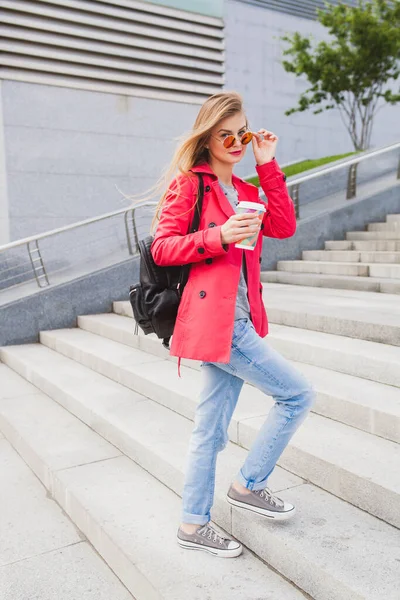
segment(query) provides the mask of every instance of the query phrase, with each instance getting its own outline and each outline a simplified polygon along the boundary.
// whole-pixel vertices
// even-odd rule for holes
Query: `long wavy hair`
[[[224,119],[243,111],[243,99],[236,91],[218,93],[211,96],[205,101],[201,107],[191,131],[181,139],[170,164],[165,170],[163,174],[153,189],[160,192],[165,189],[157,206],[152,224],[152,230],[156,227],[167,194],[174,193],[178,198],[180,190],[179,179],[178,177],[177,187],[173,190],[169,188],[170,181],[180,173],[185,176],[190,176],[190,169],[199,164],[209,161],[209,153],[207,146],[213,128]]]

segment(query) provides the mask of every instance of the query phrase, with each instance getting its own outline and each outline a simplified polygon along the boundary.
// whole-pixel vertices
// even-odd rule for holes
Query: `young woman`
[[[260,267],[263,236],[285,239],[295,234],[296,226],[294,207],[286,189],[285,178],[274,158],[278,137],[265,129],[250,132],[240,96],[231,91],[209,97],[200,109],[192,131],[176,152],[172,165],[179,173],[160,202],[161,213],[152,248],[152,255],[159,266],[191,264],[190,276],[181,300],[171,347],[171,355],[202,361],[202,388],[189,448],[182,504],[182,522],[178,530],[178,542],[183,548],[203,550],[220,557],[236,557],[242,552],[242,545],[230,537],[222,537],[210,524],[214,492],[217,453],[227,445],[228,427],[244,381],[250,382],[276,401],[227,494],[227,502],[274,520],[287,520],[295,515],[295,506],[273,495],[266,485],[281,453],[313,405],[314,394],[310,385],[297,370],[264,341],[268,328],[260,280]],[[233,168],[242,158],[251,140],[261,186],[269,201],[262,222],[251,213],[235,214],[238,201],[260,202],[257,188],[232,174]],[[203,176],[205,191],[199,229],[196,233],[188,233],[194,215],[198,186],[197,172]],[[237,249],[234,243],[259,232],[255,250]]]

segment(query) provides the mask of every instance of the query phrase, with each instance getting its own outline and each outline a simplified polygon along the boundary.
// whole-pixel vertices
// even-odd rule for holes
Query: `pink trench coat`
[[[193,218],[198,184],[198,177],[181,175],[172,182],[170,190],[177,189],[178,179],[181,186],[179,196],[169,193],[163,208],[151,251],[157,265],[170,266],[192,263],[190,275],[181,300],[171,344],[171,355],[180,357],[212,362],[228,363],[230,359],[236,299],[242,262],[242,255],[244,251],[247,269],[248,295],[252,321],[256,331],[263,338],[268,332],[268,322],[262,298],[262,286],[260,280],[260,267],[263,236],[283,239],[294,235],[296,228],[296,220],[293,202],[289,196],[285,182],[285,177],[275,160],[257,167],[261,186],[268,199],[267,208],[256,247],[253,251],[238,249],[232,244],[223,246],[221,240],[221,227],[234,211],[219,185],[217,177],[207,163],[196,166],[191,171],[203,174],[205,191],[199,231],[187,234]],[[233,183],[238,191],[239,200],[260,202],[257,187],[233,175]]]

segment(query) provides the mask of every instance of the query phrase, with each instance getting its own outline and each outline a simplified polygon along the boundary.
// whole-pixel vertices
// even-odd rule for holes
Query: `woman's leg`
[[[250,490],[261,490],[265,488],[269,477],[283,451],[299,426],[303,422],[310,410],[314,402],[315,395],[311,386],[299,371],[269,345],[267,341],[259,337],[250,320],[242,322],[240,329],[235,328],[232,344],[231,360],[229,365],[219,364],[220,368],[227,369],[238,377],[254,385],[266,394],[272,396],[275,401],[237,477],[237,481],[243,486]]]
[[[227,430],[243,384],[243,380],[211,363],[203,363],[201,368],[202,372],[203,384],[199,402],[195,415],[195,425],[191,437],[187,459],[185,480],[182,499],[182,523],[204,525],[210,521],[210,511],[213,504],[217,453],[225,447],[228,440]]]

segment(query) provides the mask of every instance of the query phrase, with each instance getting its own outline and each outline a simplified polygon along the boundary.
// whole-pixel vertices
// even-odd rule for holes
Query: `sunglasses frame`
[[[246,145],[250,143],[253,137],[253,133],[249,130],[248,130],[239,138],[236,136],[238,135],[231,134],[226,137],[227,138],[222,139],[218,137],[214,136],[211,137],[213,137],[222,143],[225,148],[228,149],[232,147],[235,143],[236,139],[238,139],[239,139],[239,141],[242,145]],[[249,137],[247,141],[243,141],[243,139],[247,137],[248,135]]]

